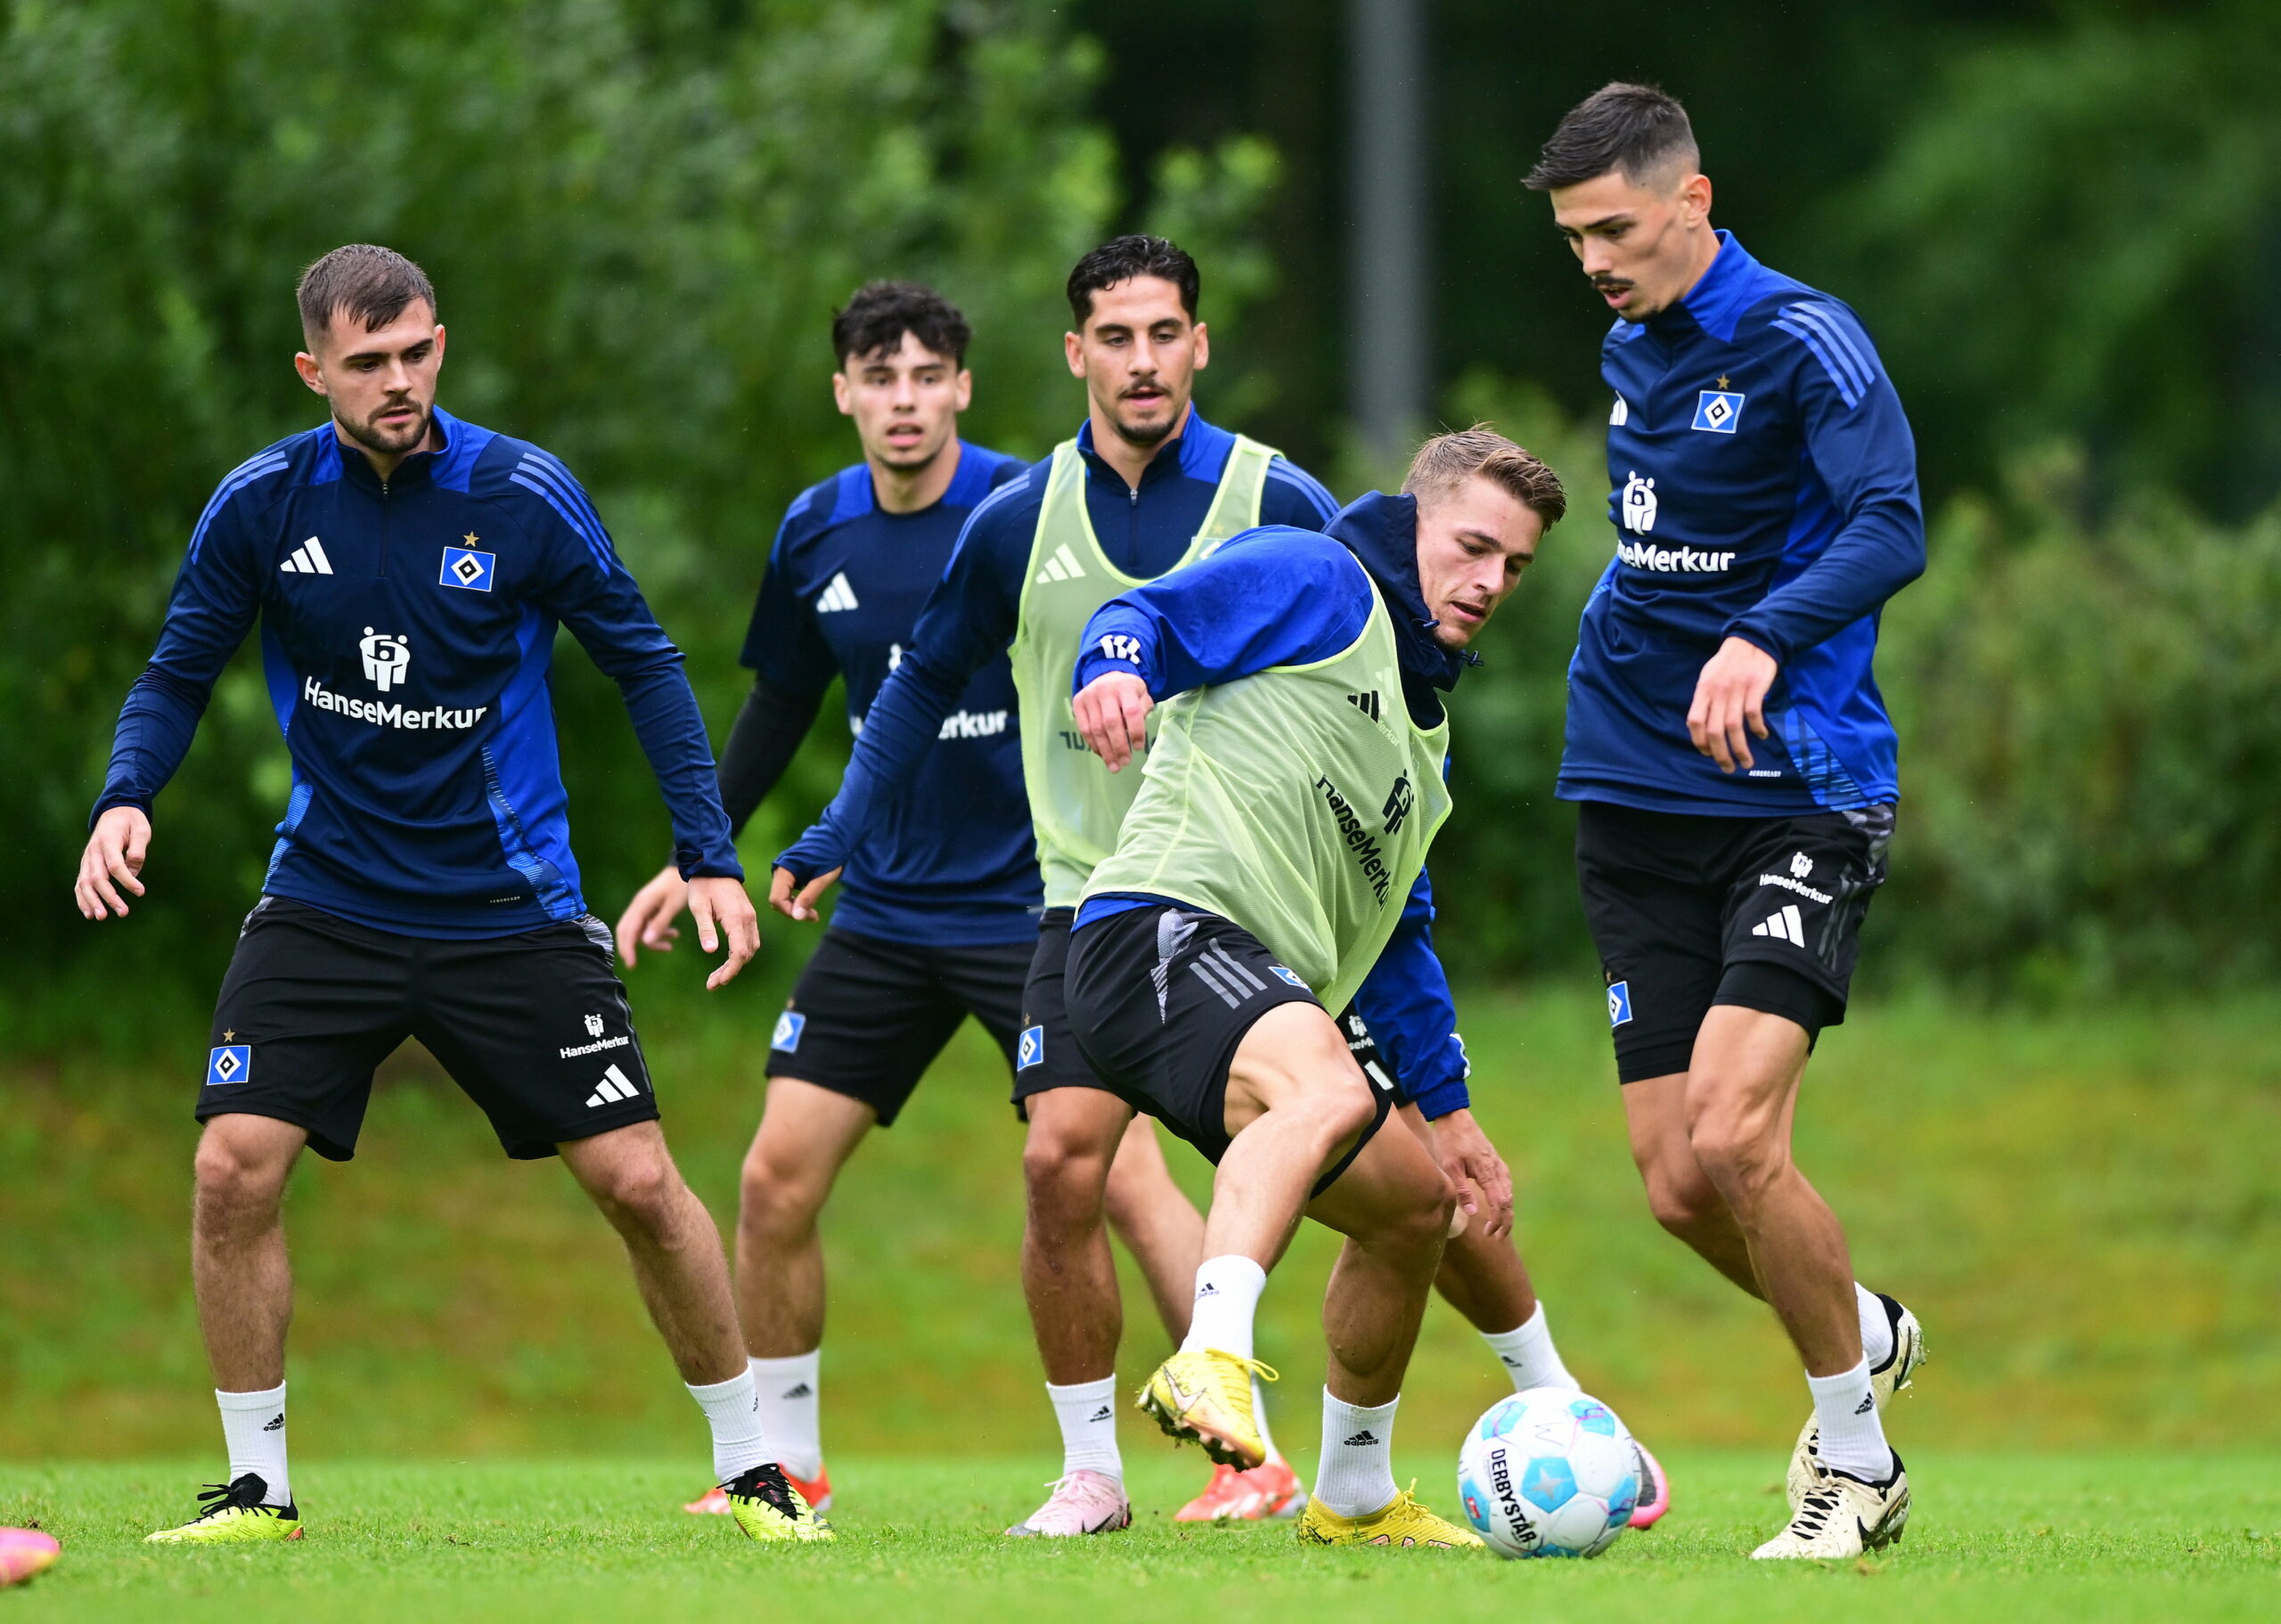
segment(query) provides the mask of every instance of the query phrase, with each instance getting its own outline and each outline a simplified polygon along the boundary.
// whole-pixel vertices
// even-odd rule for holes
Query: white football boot
[[[1896,1451],[1891,1478],[1883,1484],[1868,1484],[1838,1471],[1819,1471],[1784,1531],[1753,1552],[1753,1559],[1851,1560],[1900,1541],[1909,1516],[1910,1495],[1905,1470]]]
[[[1872,1397],[1879,1410],[1884,1410],[1896,1394],[1911,1384],[1913,1375],[1926,1359],[1925,1336],[1917,1318],[1893,1297],[1877,1293],[1893,1330],[1893,1351],[1886,1360],[1869,1373]],[[1811,1412],[1798,1436],[1786,1476],[1786,1490],[1790,1509],[1796,1513],[1819,1475],[1819,1420]]]

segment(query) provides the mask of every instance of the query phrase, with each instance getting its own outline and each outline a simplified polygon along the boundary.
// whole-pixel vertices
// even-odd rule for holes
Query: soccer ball
[[[1457,1489],[1467,1519],[1493,1551],[1505,1557],[1591,1557],[1606,1550],[1627,1526],[1639,1488],[1635,1445],[1623,1424],[1606,1404],[1575,1391],[1539,1387],[1500,1400],[1469,1431],[1460,1451]]]

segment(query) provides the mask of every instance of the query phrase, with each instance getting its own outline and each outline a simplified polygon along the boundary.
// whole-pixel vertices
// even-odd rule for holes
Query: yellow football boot
[[[165,1544],[219,1544],[297,1540],[305,1533],[295,1505],[278,1506],[263,1503],[268,1487],[258,1474],[248,1473],[228,1483],[209,1485],[199,1494],[203,1508],[187,1523],[146,1535],[144,1542]]]
[[[794,1487],[778,1464],[770,1462],[753,1467],[721,1487],[738,1527],[749,1538],[762,1541],[829,1541],[837,1538],[829,1523],[815,1513],[798,1489]]]
[[[1296,1526],[1296,1538],[1304,1545],[1450,1548],[1483,1546],[1484,1543],[1472,1530],[1438,1517],[1414,1498],[1414,1481],[1410,1489],[1398,1492],[1394,1499],[1378,1512],[1356,1519],[1338,1515],[1312,1496]]]
[[[1155,1418],[1163,1432],[1178,1440],[1198,1441],[1214,1462],[1247,1470],[1263,1464],[1267,1452],[1255,1416],[1253,1375],[1270,1383],[1279,1380],[1278,1373],[1262,1362],[1215,1350],[1176,1353],[1161,1364],[1137,1397],[1136,1406]]]

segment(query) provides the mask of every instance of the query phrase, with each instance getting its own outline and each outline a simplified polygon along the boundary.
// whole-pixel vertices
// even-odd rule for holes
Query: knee
[[[659,1155],[634,1158],[612,1170],[607,1179],[593,1187],[593,1199],[607,1219],[623,1234],[659,1235],[671,1228],[673,1217],[686,1191],[679,1174],[669,1159]]]
[[[823,1204],[828,1187],[806,1167],[787,1164],[757,1144],[744,1160],[740,1184],[740,1224],[748,1231],[779,1236],[803,1233],[813,1227]]]
[[[1769,1124],[1726,1113],[1713,1112],[1698,1116],[1690,1125],[1690,1144],[1696,1161],[1717,1196],[1729,1209],[1748,1209],[1787,1166],[1787,1153]]]
[[[1097,1224],[1102,1218],[1110,1175],[1111,1154],[1096,1145],[1034,1126],[1023,1151],[1023,1171],[1032,1218],[1055,1223]]]
[[[193,1163],[196,1199],[200,1215],[210,1221],[265,1218],[274,1211],[282,1196],[284,1171],[222,1136],[208,1132],[200,1142]]]
[[[1691,1164],[1682,1169],[1652,1163],[1639,1166],[1650,1210],[1656,1221],[1672,1235],[1685,1238],[1718,1216],[1724,1207],[1717,1188],[1697,1166]]]

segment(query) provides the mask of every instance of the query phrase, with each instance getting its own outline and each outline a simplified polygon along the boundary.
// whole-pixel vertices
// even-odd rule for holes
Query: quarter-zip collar
[[[1411,714],[1425,726],[1439,721],[1440,702],[1422,689],[1446,691],[1452,689],[1466,665],[1479,662],[1471,650],[1453,651],[1443,648],[1431,634],[1438,623],[1429,613],[1423,599],[1417,562],[1417,502],[1413,496],[1370,492],[1349,505],[1331,522],[1327,533],[1353,553],[1386,599],[1395,636],[1398,659]]]
[[[1144,469],[1138,486],[1127,486],[1124,477],[1097,452],[1090,416],[1082,422],[1075,437],[1075,444],[1091,475],[1113,482],[1119,491],[1137,494],[1159,479],[1181,476],[1215,484],[1224,470],[1235,436],[1205,420],[1192,400],[1184,422],[1159,448]]]
[[[399,494],[413,487],[440,482],[438,470],[454,469],[462,459],[454,454],[460,424],[439,406],[431,408],[431,421],[438,445],[433,449],[423,449],[407,455],[384,482],[361,448],[341,437],[337,423],[329,423],[339,463],[345,479],[372,494]]]
[[[1715,232],[1720,247],[1709,266],[1683,297],[1644,323],[1651,332],[1668,341],[1697,328],[1723,342],[1731,342],[1738,322],[1759,296],[1762,268],[1728,230]]]

